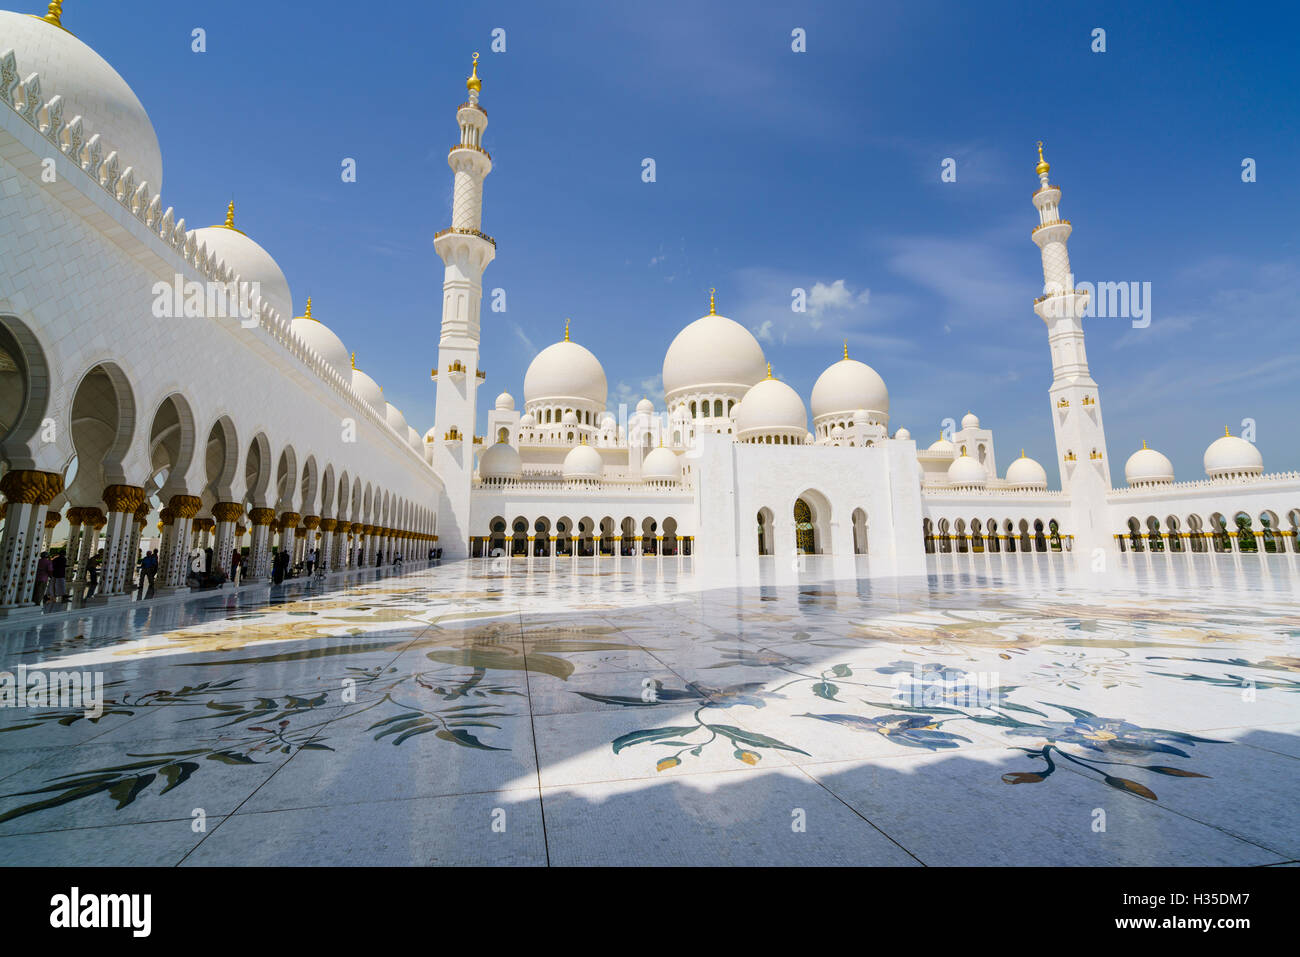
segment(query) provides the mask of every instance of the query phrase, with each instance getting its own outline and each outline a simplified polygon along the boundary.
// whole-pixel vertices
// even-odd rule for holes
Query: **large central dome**
[[[36,72],[39,76],[42,98],[47,101],[56,95],[62,96],[64,123],[81,116],[85,139],[99,133],[104,158],[117,150],[120,168],[133,167],[137,184],[147,181],[151,194],[161,193],[163,181],[162,159],[157,136],[145,109],[122,77],[96,52],[65,29],[38,16],[0,10],[0,50],[13,49],[19,74],[23,79]]]
[[[607,382],[603,368],[594,354],[584,347],[567,339],[543,349],[529,365],[524,382],[525,405],[546,400],[561,403],[567,400],[585,400],[603,411],[607,397]]]
[[[731,395],[739,399],[752,387],[765,379],[766,362],[762,349],[757,340],[745,327],[727,317],[711,313],[689,324],[675,338],[666,352],[663,365],[663,382],[665,397],[670,406],[678,394],[690,392]]]

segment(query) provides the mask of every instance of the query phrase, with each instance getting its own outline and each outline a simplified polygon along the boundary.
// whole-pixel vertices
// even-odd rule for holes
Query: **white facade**
[[[87,563],[103,548],[100,596],[123,599],[144,529],[162,521],[161,586],[183,589],[193,548],[214,545],[220,568],[241,543],[251,548],[244,580],[265,580],[271,544],[300,555],[314,545],[327,567],[418,546],[405,540],[434,541],[442,484],[418,439],[372,381],[340,361],[338,339],[313,318],[294,318],[288,286],[271,256],[235,227],[233,205],[221,225],[192,230],[160,197],[161,163],[147,114],[107,64],[59,24],[55,8],[46,19],[0,11],[0,376],[5,527],[0,542],[0,615],[29,603],[37,553],[58,531],[67,538],[71,573],[84,579]]]

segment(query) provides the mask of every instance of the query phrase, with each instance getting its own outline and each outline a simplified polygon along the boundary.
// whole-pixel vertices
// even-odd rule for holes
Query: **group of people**
[[[51,605],[71,601],[67,587],[68,567],[66,549],[41,552],[37,563],[33,602],[38,605]],[[238,583],[249,559],[239,549],[233,550],[228,577],[224,568],[214,567],[214,550],[209,547],[192,555],[185,584],[192,588],[215,587],[229,580]],[[272,582],[279,585],[299,571],[314,577],[320,567],[317,547],[307,548],[302,562],[292,568],[290,553],[284,549],[274,550],[272,557]],[[159,555],[156,549],[141,554],[136,564],[135,594],[137,599],[153,598],[156,578],[159,571]],[[87,560],[85,600],[91,597],[98,591],[103,552],[101,548]],[[399,569],[404,562],[400,551],[390,555],[390,562]],[[375,556],[375,567],[382,567],[386,561],[383,551],[379,549]],[[431,563],[439,556],[439,550],[431,548],[427,557]]]
[[[51,551],[41,551],[37,562],[33,600],[36,605],[50,605],[68,602],[70,598],[67,588],[68,566],[66,549],[58,549]],[[89,598],[96,593],[99,583],[99,573],[103,558],[103,550],[101,549],[88,559],[86,569],[87,585],[84,597]]]

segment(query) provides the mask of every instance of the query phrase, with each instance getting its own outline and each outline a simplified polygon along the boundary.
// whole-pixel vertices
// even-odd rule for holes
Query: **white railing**
[[[105,158],[99,132],[86,139],[80,114],[66,123],[63,119],[64,100],[57,94],[44,101],[38,73],[21,80],[13,49],[0,51],[0,99],[77,166],[104,191],[137,219],[154,237],[200,275],[211,282],[236,283],[241,278],[187,230],[185,219],[176,219],[172,206],[163,211],[161,194],[153,193],[147,181],[137,183],[135,171],[113,150]],[[398,435],[381,415],[331,366],[292,331],[291,317],[283,317],[263,298],[253,300],[253,308],[259,327],[276,343],[334,389],[345,402],[393,436]],[[400,435],[400,445],[430,470],[421,452],[412,448],[404,435]]]

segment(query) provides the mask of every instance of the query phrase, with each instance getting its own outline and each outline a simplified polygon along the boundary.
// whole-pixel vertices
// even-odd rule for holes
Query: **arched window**
[[[498,431],[497,439],[498,443],[507,443],[509,440],[509,428],[503,426]]]
[[[690,411],[692,419],[698,419],[699,417],[697,405],[697,402],[693,400],[690,404]]]
[[[723,414],[723,405],[721,399],[714,399],[714,418],[722,418]]]

